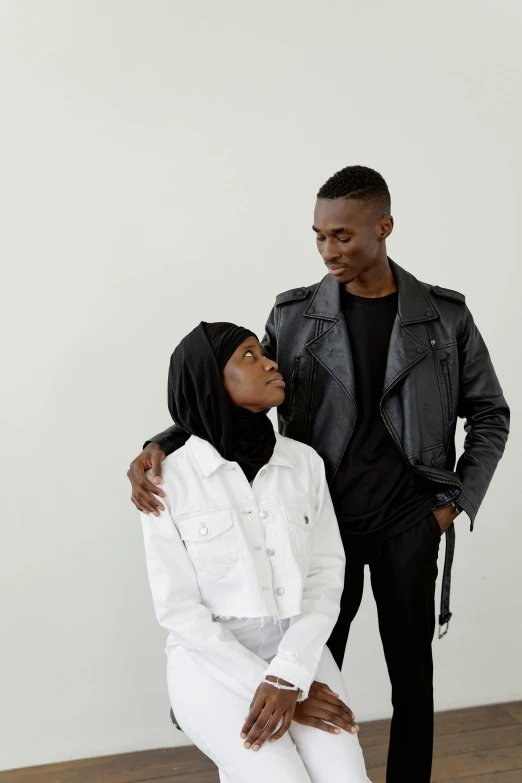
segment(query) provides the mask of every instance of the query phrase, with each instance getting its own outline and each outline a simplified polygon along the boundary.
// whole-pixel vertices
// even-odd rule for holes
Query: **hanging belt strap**
[[[439,640],[448,633],[450,620],[452,616],[450,608],[451,573],[455,550],[456,533],[455,532],[455,526],[452,522],[446,533],[446,547],[445,558],[442,581],[440,610],[439,619]]]

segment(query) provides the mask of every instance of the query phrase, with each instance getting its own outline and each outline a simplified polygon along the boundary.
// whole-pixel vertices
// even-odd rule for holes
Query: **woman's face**
[[[234,405],[245,408],[257,413],[279,405],[284,401],[285,393],[285,384],[275,361],[270,360],[266,357],[258,340],[254,337],[248,337],[236,350],[226,365],[223,372],[224,386]]]

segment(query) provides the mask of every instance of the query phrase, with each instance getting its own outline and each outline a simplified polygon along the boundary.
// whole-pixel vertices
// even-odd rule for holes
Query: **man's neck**
[[[344,286],[347,291],[354,295],[367,298],[381,298],[389,295],[397,291],[397,284],[386,257],[384,264],[383,262],[377,264],[370,270]]]

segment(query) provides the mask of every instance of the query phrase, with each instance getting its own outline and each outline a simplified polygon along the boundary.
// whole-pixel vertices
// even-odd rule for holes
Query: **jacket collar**
[[[438,311],[421,284],[416,278],[389,259],[390,264],[397,283],[399,295],[398,313],[394,323],[390,339],[383,391],[383,397],[394,386],[396,381],[410,372],[430,351],[428,336],[424,323],[439,318]],[[340,384],[356,411],[356,400],[353,361],[347,325],[341,311],[341,287],[329,274],[321,282],[305,313],[308,318],[323,319],[330,322],[307,343],[307,349],[327,370]]]
[[[399,296],[398,311],[400,322],[404,325],[434,320],[440,316],[433,302],[415,277],[390,259],[388,260],[398,286]],[[305,311],[305,316],[333,321],[338,319],[341,309],[341,285],[329,274],[324,277]]]
[[[203,439],[196,436],[191,436],[187,442],[191,460],[198,474],[202,478],[207,478],[224,465],[235,465],[235,463],[225,460],[211,444]],[[291,459],[283,437],[276,433],[276,442],[272,456],[267,465],[276,465],[286,467],[295,467],[295,463]]]

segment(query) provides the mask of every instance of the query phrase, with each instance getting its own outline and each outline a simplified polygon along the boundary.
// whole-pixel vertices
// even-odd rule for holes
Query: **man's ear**
[[[394,218],[390,215],[383,218],[377,225],[376,229],[377,237],[379,241],[384,241],[389,237],[393,230],[394,224]]]

